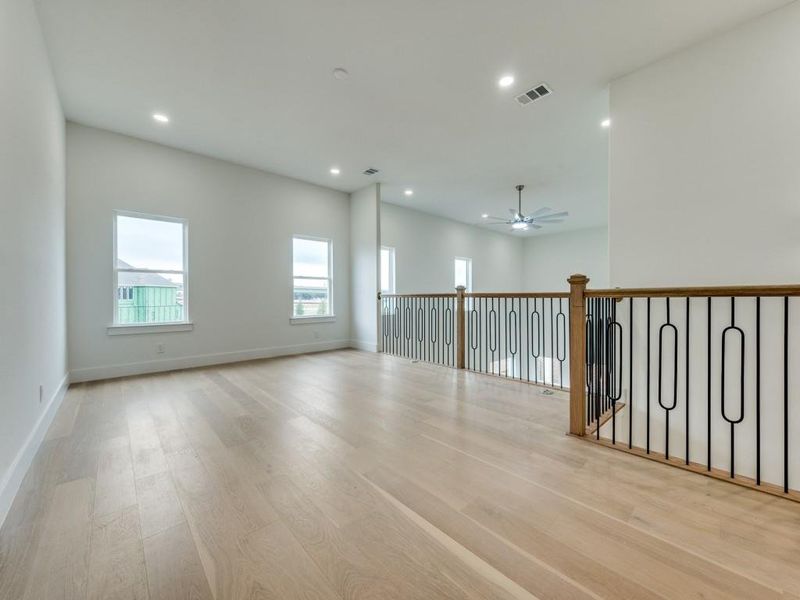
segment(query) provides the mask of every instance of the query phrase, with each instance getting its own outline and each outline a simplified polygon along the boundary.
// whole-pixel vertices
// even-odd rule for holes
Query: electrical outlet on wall
[[[163,343],[158,343],[156,347],[156,352],[159,354],[164,354],[165,352],[165,344]]]

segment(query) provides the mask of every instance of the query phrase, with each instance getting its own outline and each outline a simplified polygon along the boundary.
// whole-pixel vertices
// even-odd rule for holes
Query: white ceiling
[[[606,223],[607,201],[607,132],[598,125],[608,112],[608,81],[674,51],[782,5],[789,0],[210,0],[37,0],[67,119],[349,191],[379,179],[385,200],[474,224],[483,211],[503,216],[516,200],[515,183],[525,183],[524,211],[545,205],[572,213],[566,223],[544,231],[575,229]],[[523,108],[516,104],[513,96],[544,80],[554,89],[553,95]],[[517,78],[510,89],[498,89],[497,79],[508,72]],[[334,67],[346,67],[351,76],[342,82],[331,75]],[[151,120],[156,110],[172,118],[166,127]],[[382,170],[374,179],[361,174],[369,166]],[[342,168],[336,179],[328,173],[333,165]],[[413,198],[402,195],[406,186],[415,189]]]

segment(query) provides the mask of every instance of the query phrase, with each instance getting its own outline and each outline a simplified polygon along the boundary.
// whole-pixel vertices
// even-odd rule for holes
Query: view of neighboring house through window
[[[293,316],[298,318],[307,317],[333,316],[332,281],[332,250],[330,240],[296,236],[293,239]]]
[[[472,267],[470,258],[456,257],[454,260],[455,282],[455,287],[462,286],[466,287],[466,292],[472,292]]]
[[[395,249],[390,247],[382,247],[380,258],[380,270],[381,292],[387,294],[394,294],[396,289],[395,284]]]
[[[114,243],[115,254],[114,271],[114,325],[122,325],[173,323],[187,321],[186,266],[186,223],[184,219],[120,212],[115,214]]]

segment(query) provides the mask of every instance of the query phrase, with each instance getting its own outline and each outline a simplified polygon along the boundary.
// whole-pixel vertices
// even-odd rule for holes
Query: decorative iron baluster
[[[742,422],[744,418],[745,388],[745,334],[743,330],[735,325],[735,298],[731,296],[731,324],[723,329],[721,340],[721,390],[720,394],[721,406],[721,411],[723,419],[729,423],[731,427],[730,434],[730,477],[734,479],[735,473],[735,425]],[[725,365],[726,345],[727,336],[729,332],[734,332],[738,333],[740,340],[740,409],[738,418],[734,419],[729,418],[726,409],[725,376],[726,369]]]

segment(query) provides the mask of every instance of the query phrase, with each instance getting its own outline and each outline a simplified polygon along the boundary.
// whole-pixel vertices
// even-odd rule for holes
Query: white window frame
[[[465,287],[465,292],[470,293],[472,292],[473,283],[472,272],[472,259],[468,257],[464,257],[456,256],[453,263],[454,269],[454,287],[455,285],[455,269],[456,261],[466,261],[467,265],[467,284]]]
[[[393,247],[385,246],[381,246],[381,253],[384,251],[388,251],[390,256],[389,265],[389,290],[380,289],[382,293],[391,294],[396,294],[396,270],[395,259],[396,249]],[[380,264],[382,265],[382,256]],[[381,271],[381,278],[383,274]]]
[[[112,244],[112,286],[113,309],[111,324],[106,330],[109,335],[149,333],[160,333],[176,331],[187,331],[193,329],[193,323],[189,317],[189,297],[188,284],[189,276],[188,253],[188,220],[184,218],[160,215],[123,210],[114,210],[112,220],[113,239]],[[183,320],[175,322],[132,324],[117,324],[118,312],[118,278],[119,272],[167,273],[183,275]],[[118,267],[118,237],[117,224],[119,216],[175,223],[182,224],[183,240],[183,270],[159,270],[139,268],[123,269]]]
[[[302,234],[294,234],[291,238],[291,262],[290,266],[291,272],[290,299],[290,324],[303,324],[333,322],[336,320],[334,300],[334,290],[333,286],[334,282],[333,271],[333,240],[329,238],[311,236]],[[307,279],[328,280],[329,301],[329,314],[325,315],[294,315],[294,279],[297,278]],[[322,242],[328,243],[328,277],[295,276],[294,271],[294,239]]]

